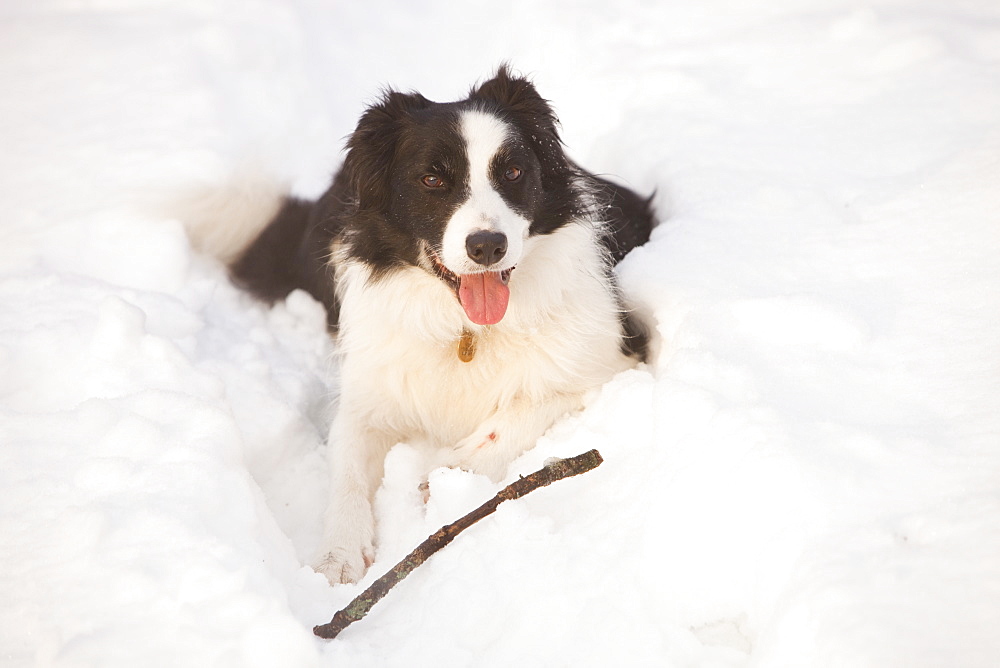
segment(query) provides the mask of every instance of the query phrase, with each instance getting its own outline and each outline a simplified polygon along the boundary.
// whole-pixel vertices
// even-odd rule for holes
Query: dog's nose
[[[466,240],[467,255],[476,263],[488,267],[498,262],[505,256],[507,249],[507,238],[503,233],[492,231],[482,230],[470,234]]]

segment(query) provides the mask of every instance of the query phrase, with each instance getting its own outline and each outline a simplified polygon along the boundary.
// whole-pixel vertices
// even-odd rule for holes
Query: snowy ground
[[[996,666],[1000,659],[1000,6],[989,0],[602,2],[325,3],[318,0],[40,0],[0,5],[0,657],[3,666],[612,666]],[[534,470],[545,458],[599,448],[607,462],[597,470],[508,505],[423,566],[365,619],[331,643],[310,634],[360,589],[330,586],[310,569],[325,491],[323,441],[337,382],[320,307],[302,294],[268,310],[230,287],[219,264],[190,250],[171,198],[262,165],[301,194],[317,194],[336,167],[343,137],[383,83],[455,100],[505,58],[531,77],[560,113],[569,150],[582,164],[658,194],[663,225],[620,269],[624,286],[656,323],[659,349],[651,365],[613,379],[582,413],[560,422],[509,474]],[[494,485],[469,473],[436,470],[426,507],[416,491],[420,458],[403,444],[392,451],[378,505],[382,542],[372,578],[432,531],[493,495]]]

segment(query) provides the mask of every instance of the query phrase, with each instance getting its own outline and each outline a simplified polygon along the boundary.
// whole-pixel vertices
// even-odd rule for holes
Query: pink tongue
[[[468,317],[473,323],[481,325],[490,325],[498,323],[503,317],[506,311],[510,294],[508,286],[502,281],[500,272],[488,272],[476,274],[460,275],[459,299]]]

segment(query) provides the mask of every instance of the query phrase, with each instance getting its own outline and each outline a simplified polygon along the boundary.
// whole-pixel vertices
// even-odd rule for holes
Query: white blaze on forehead
[[[473,193],[482,188],[492,188],[489,177],[492,160],[500,150],[510,131],[506,123],[494,115],[479,111],[466,111],[461,118],[461,134],[466,143],[467,156],[469,163],[470,189]]]
[[[471,110],[461,113],[459,124],[468,163],[468,198],[456,211],[448,222],[442,240],[442,260],[449,269],[459,274],[480,272],[484,269],[469,258],[466,252],[466,238],[473,232],[487,230],[503,233],[507,238],[507,254],[498,266],[502,269],[513,267],[520,258],[530,222],[512,209],[496,190],[491,178],[491,165],[512,132],[511,127],[501,119],[487,112]]]

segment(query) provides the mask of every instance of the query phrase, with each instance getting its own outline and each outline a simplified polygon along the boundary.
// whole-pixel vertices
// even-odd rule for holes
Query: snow
[[[981,0],[623,3],[324,3],[315,1],[46,0],[0,7],[0,212],[0,664],[12,666],[638,665],[677,666],[994,666],[1000,659],[1000,359],[996,334],[1000,321],[1000,6]],[[377,501],[380,553],[365,583],[332,588],[307,566],[317,550],[326,487],[323,440],[339,385],[320,306],[301,293],[269,309],[230,286],[219,263],[190,249],[176,201],[260,166],[304,196],[320,192],[339,162],[343,138],[382,84],[418,90],[435,100],[456,99],[505,59],[533,78],[561,115],[568,150],[583,164],[657,195],[662,225],[619,269],[625,290],[657,327],[655,359],[612,380],[512,466],[509,478],[596,446],[607,460],[599,469],[506,504],[411,575],[363,620],[329,643],[310,632],[431,532],[490,498],[498,486],[464,471],[432,470],[427,503],[417,487],[427,472],[421,452],[404,443],[392,450]]]

